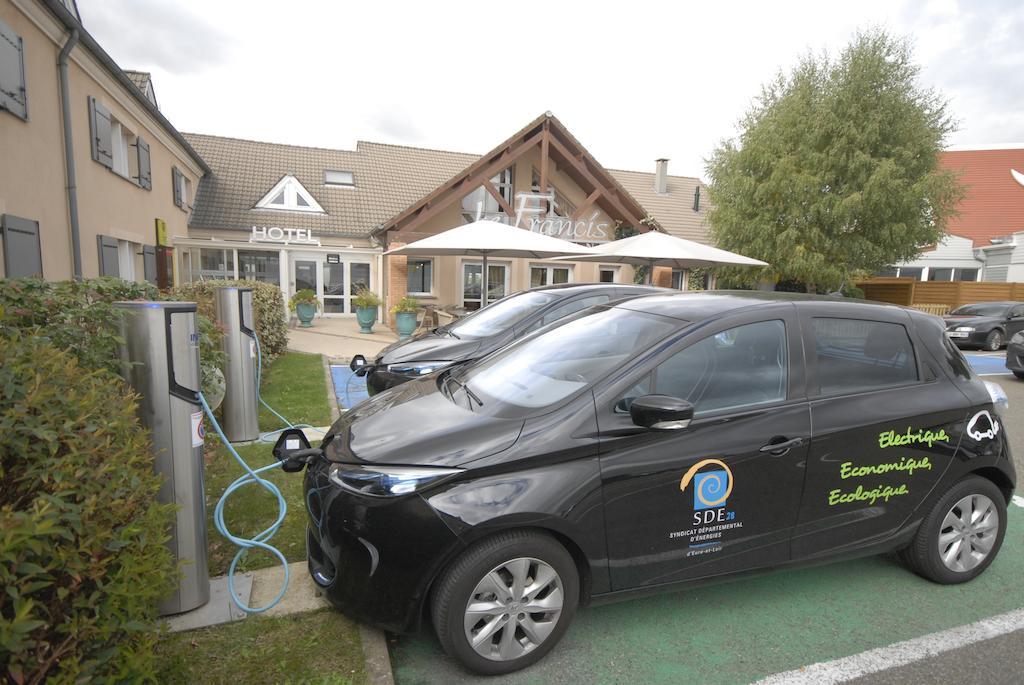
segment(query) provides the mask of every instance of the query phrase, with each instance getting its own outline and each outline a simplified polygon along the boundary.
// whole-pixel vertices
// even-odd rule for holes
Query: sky
[[[83,24],[122,68],[151,71],[161,110],[179,130],[291,144],[350,149],[363,140],[477,153],[488,151],[545,111],[552,111],[605,167],[653,171],[655,158],[669,157],[671,174],[703,177],[705,162],[720,141],[737,135],[736,124],[765,83],[809,52],[837,54],[858,29],[879,27],[912,40],[923,86],[937,89],[948,98],[961,129],[947,142],[958,147],[1024,142],[1024,4],[1018,0],[898,0],[730,2],[543,2],[537,3],[280,0],[77,0]]]

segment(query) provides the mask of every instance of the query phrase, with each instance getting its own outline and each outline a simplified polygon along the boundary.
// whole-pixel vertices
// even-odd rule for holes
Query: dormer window
[[[256,205],[256,209],[266,209],[307,212],[324,213],[323,209],[304,186],[293,175],[285,175]]]
[[[355,187],[354,175],[352,171],[325,170],[324,175],[324,185],[331,187]]]

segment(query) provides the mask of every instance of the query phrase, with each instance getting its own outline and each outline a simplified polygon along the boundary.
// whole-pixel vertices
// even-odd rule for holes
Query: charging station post
[[[138,409],[141,423],[151,431],[156,471],[165,477],[157,498],[160,502],[177,504],[178,508],[168,544],[176,561],[181,563],[182,576],[174,593],[160,604],[160,615],[178,614],[205,605],[210,600],[210,580],[208,575],[206,517],[203,476],[203,410],[199,395],[201,380],[195,303],[141,301],[114,303],[122,312],[121,334],[124,341],[121,351],[124,378],[141,397]]]
[[[223,346],[226,356],[225,381],[226,389],[222,406],[223,430],[231,443],[253,441],[259,438],[257,393],[256,384],[257,345],[253,309],[253,292],[251,288],[231,287],[219,287],[215,294],[216,315],[225,332]]]

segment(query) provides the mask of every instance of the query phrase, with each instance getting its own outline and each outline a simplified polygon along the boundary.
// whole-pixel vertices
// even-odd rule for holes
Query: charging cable
[[[278,604],[286,592],[289,581],[289,569],[287,560],[280,550],[269,544],[270,538],[277,532],[284,520],[287,510],[287,504],[278,487],[272,482],[260,476],[260,474],[280,467],[282,463],[277,461],[256,469],[251,468],[235,449],[228,440],[201,391],[199,399],[206,414],[219,437],[230,453],[241,466],[246,473],[229,485],[218,501],[214,514],[214,522],[217,531],[239,548],[231,562],[227,576],[230,595],[235,605],[247,613],[261,613]],[[277,557],[285,571],[280,591],[273,600],[261,607],[249,607],[237,594],[234,583],[234,577],[238,563],[247,551],[253,548],[262,549]],[[251,538],[240,537],[231,533],[224,520],[224,512],[225,504],[229,496],[241,488],[251,484],[257,484],[276,497],[278,509],[278,514],[275,523]]]
[[[253,330],[253,337],[257,354],[257,363],[255,375],[255,386],[256,398],[259,403],[285,424],[285,428],[260,434],[259,441],[266,443],[274,443],[281,432],[290,428],[297,428],[305,430],[311,430],[315,432],[323,434],[322,431],[308,424],[294,424],[292,423],[272,407],[262,398],[260,389],[262,376],[262,359],[261,346],[258,337]]]

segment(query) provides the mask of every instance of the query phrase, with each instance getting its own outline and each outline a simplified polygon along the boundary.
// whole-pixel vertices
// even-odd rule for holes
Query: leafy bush
[[[198,312],[215,321],[215,312],[214,297],[216,288],[226,286],[248,287],[253,289],[253,304],[256,332],[259,337],[264,363],[271,361],[286,350],[288,330],[284,319],[285,307],[284,299],[280,289],[277,285],[247,280],[232,281],[226,280],[210,280],[182,284],[172,291],[173,299],[198,302]]]
[[[372,291],[367,288],[359,288],[352,300],[353,306],[357,308],[368,308],[380,306],[380,298]]]
[[[420,305],[418,300],[414,298],[406,296],[397,301],[395,305],[392,306],[390,310],[392,314],[405,313],[416,313]]]
[[[173,589],[174,564],[165,542],[174,507],[155,503],[160,481],[154,470],[148,437],[137,422],[134,398],[126,395],[123,383],[101,370],[86,369],[70,350],[57,350],[55,341],[71,334],[63,326],[72,315],[64,311],[57,317],[63,324],[44,328],[46,335],[0,335],[0,495],[0,658],[5,678],[17,683],[42,682],[121,682],[154,679],[155,614],[158,601]],[[22,311],[9,316],[28,318],[32,314]],[[92,310],[83,321],[93,327]],[[38,318],[46,318],[50,312],[38,311]]]
[[[100,278],[84,281],[47,282],[39,279],[22,279],[0,280],[0,335],[10,335],[19,330],[42,337],[56,348],[73,352],[83,367],[90,369],[104,368],[116,374],[120,372],[119,350],[121,342],[119,327],[119,311],[111,304],[116,301],[146,299],[159,299],[159,293],[155,287],[147,283],[129,282],[113,278]]]

